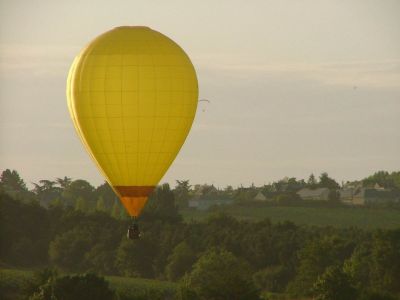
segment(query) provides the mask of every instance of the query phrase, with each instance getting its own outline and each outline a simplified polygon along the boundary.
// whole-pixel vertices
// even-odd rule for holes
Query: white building
[[[329,194],[330,190],[327,188],[320,188],[312,189],[308,188],[304,188],[300,190],[296,193],[304,200],[325,200],[325,201],[329,199]]]
[[[260,191],[259,191],[255,197],[252,199],[255,201],[261,201],[259,202],[267,201],[267,199],[265,195]]]
[[[189,208],[194,208],[200,210],[206,210],[213,206],[215,206],[228,205],[233,203],[233,200],[229,199],[202,199],[197,198],[193,199],[190,199],[188,203]]]

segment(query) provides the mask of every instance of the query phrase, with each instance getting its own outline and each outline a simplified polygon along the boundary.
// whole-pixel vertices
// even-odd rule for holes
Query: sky
[[[34,1],[0,0],[0,170],[15,168],[29,185],[40,180],[66,176],[85,179],[97,186],[104,181],[75,134],[68,112],[65,93],[68,70],[74,58],[83,47],[99,34],[120,25],[145,25],[170,37],[182,47],[192,60],[198,74],[200,98],[210,99],[210,103],[201,102],[191,131],[179,155],[161,182],[189,179],[192,184],[213,184],[217,186],[262,185],[285,177],[308,178],[309,174],[327,172],[339,182],[364,178],[377,170],[400,171],[400,0],[341,0],[211,1],[136,1],[82,0],[58,1],[50,0]]]

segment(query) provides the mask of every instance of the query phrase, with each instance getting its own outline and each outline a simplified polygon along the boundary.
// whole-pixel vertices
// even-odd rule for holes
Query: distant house
[[[267,199],[265,195],[260,191],[259,191],[255,197],[252,199],[255,201],[267,201]]]
[[[330,191],[328,188],[320,188],[312,189],[308,188],[304,188],[300,190],[296,193],[304,200],[328,200]]]
[[[194,198],[196,199],[191,199],[188,204],[189,208],[192,208],[200,210],[208,210],[210,207],[215,206],[228,205],[233,203],[233,200],[231,199],[208,199]]]
[[[400,197],[400,196],[393,191],[388,189],[385,189],[376,184],[373,188],[368,188],[359,186],[355,187],[345,187],[339,190],[340,196],[341,201],[346,204],[351,205],[359,205],[382,204],[394,202],[398,202]]]
[[[346,185],[338,191],[340,196],[340,200],[345,204],[352,205],[369,205],[391,203],[400,201],[400,195],[394,191],[389,189],[386,189],[376,184],[372,187],[364,187],[360,184]]]

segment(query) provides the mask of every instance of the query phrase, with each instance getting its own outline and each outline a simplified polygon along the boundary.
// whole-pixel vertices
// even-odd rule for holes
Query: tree
[[[99,211],[103,212],[107,212],[107,210],[104,199],[101,195],[97,200],[96,205],[96,210]]]
[[[277,265],[275,266],[271,266],[257,272],[253,276],[254,282],[258,288],[271,292],[283,292],[290,278],[291,273],[287,266],[281,265]]]
[[[340,188],[339,184],[333,179],[328,176],[328,173],[325,172],[320,175],[320,180],[318,185],[321,187],[323,187],[327,188],[331,190],[335,190]]]
[[[56,178],[56,183],[63,189],[67,189],[70,185],[72,182],[72,178],[70,178],[66,176],[63,177],[65,178]]]
[[[88,209],[90,208],[94,208],[97,199],[94,196],[94,187],[87,182],[87,181],[79,179],[80,180],[75,180],[73,181],[63,190],[62,195],[68,205],[74,207],[75,205],[76,200],[80,197],[81,197],[86,200],[88,205]]]
[[[50,300],[54,299],[65,300],[86,299],[107,300],[114,300],[115,298],[114,292],[110,288],[108,283],[105,279],[94,274],[84,274],[82,275],[71,275],[50,278],[46,283],[39,287],[39,290],[28,299],[33,300]]]
[[[400,293],[400,229],[382,232],[382,230],[375,233],[371,250],[370,265],[371,286],[375,287],[378,290],[387,291],[395,293]]]
[[[343,271],[341,267],[336,265],[331,267],[327,268],[323,275],[318,278],[314,285],[313,290],[315,296],[317,300],[352,300],[356,298],[357,291],[351,283],[350,277]]]
[[[31,202],[24,202],[14,199],[8,194],[0,191],[0,261],[8,263],[15,266],[21,266],[28,267],[47,263],[47,251],[51,230],[47,211],[35,201]]]
[[[34,192],[39,200],[40,204],[46,207],[48,207],[52,201],[58,198],[60,198],[61,194],[61,190],[60,188],[55,186],[56,183],[52,181],[48,180],[41,180],[40,179],[39,184],[35,183],[33,183],[35,187],[34,188]]]
[[[88,210],[88,205],[86,201],[83,197],[79,196],[76,200],[75,205],[75,210],[83,212],[87,212]]]
[[[394,171],[392,174],[388,174],[390,173],[386,171],[379,171],[377,172],[376,172],[372,175],[362,180],[364,186],[371,187],[372,187],[376,184],[380,185],[381,187],[388,188],[395,188],[396,186],[396,174]],[[400,185],[396,187],[400,188]]]
[[[108,183],[109,182],[105,182],[101,185],[100,185],[95,189],[94,194],[94,198],[96,199],[103,198],[105,206],[107,209],[111,209],[113,205],[115,202],[119,202],[119,199],[111,187]]]
[[[333,265],[342,264],[346,258],[350,256],[354,248],[354,245],[352,241],[344,239],[335,235],[331,236],[327,236],[309,241],[298,253],[299,259],[299,263],[297,269],[297,274],[294,280],[289,285],[288,289],[292,294],[303,295],[310,295],[313,285],[319,276],[320,276],[325,272],[326,268]]]
[[[316,188],[317,184],[317,181],[314,175],[315,174],[311,174],[308,179],[307,181],[307,185],[311,188]]]
[[[49,245],[49,257],[51,262],[55,265],[63,270],[68,271],[84,271],[86,267],[85,255],[93,246],[92,234],[85,228],[75,227],[74,229],[58,235]]]
[[[185,241],[183,241],[175,247],[172,253],[168,258],[168,264],[166,268],[166,272],[168,280],[174,281],[179,279],[186,273],[190,271],[193,264],[196,260],[196,256],[194,252]]]
[[[153,262],[156,255],[157,247],[148,237],[146,234],[145,236],[136,242],[132,242],[131,240],[127,240],[124,236],[117,250],[115,264],[121,274],[125,276],[132,277],[138,277],[152,278],[154,274]]]
[[[206,300],[241,299],[246,300],[259,299],[258,292],[251,279],[251,272],[248,264],[238,259],[231,253],[224,250],[218,250],[214,249],[204,253],[195,264],[192,271],[183,282],[187,286],[182,288],[187,291],[180,293],[183,295],[196,295],[197,299]]]
[[[177,206],[175,204],[175,199],[174,194],[171,190],[169,184],[164,184],[157,187],[153,192],[141,215],[141,219],[149,221],[158,220],[174,223],[179,223],[182,219],[181,215],[179,214]]]
[[[176,203],[179,208],[187,208],[188,206],[188,202],[190,195],[190,191],[191,185],[189,184],[189,180],[176,180],[177,185],[176,186],[174,190],[175,200],[176,198]]]
[[[6,169],[1,173],[0,178],[0,191],[2,190],[14,198],[17,198],[26,202],[33,199],[32,194],[28,190],[24,181],[20,176],[18,172],[15,170]]]
[[[382,230],[376,232],[371,240],[360,243],[353,253],[350,259],[347,260],[345,264],[345,270],[353,279],[357,286],[357,287],[362,288],[367,286],[378,291],[385,291],[393,293],[400,293],[400,263],[398,257],[400,257],[400,230],[396,230],[380,231]]]
[[[121,205],[117,202],[119,201],[115,201],[111,210],[111,216],[116,219],[119,219],[121,214]]]
[[[18,192],[23,192],[27,191],[27,188],[25,183],[16,170],[5,169],[1,174],[0,177],[0,183],[2,187],[6,190]]]

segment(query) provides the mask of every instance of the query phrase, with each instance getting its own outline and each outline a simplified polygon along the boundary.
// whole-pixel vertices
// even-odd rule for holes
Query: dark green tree
[[[116,254],[115,265],[120,273],[125,276],[132,277],[137,277],[154,278],[154,260],[156,256],[157,252],[157,245],[150,240],[147,235],[146,235],[139,240],[135,241],[126,239],[126,237],[123,237]]]
[[[190,197],[191,185],[189,184],[189,180],[176,180],[177,185],[176,186],[174,190],[174,193],[176,201],[176,205],[180,208],[187,208],[188,206],[188,202]]]
[[[47,262],[47,250],[48,244],[51,239],[51,234],[50,221],[46,210],[35,201],[29,202],[25,202],[13,199],[10,195],[0,191],[0,261],[6,262],[13,265],[26,267],[39,265]]]
[[[174,281],[180,279],[185,273],[190,272],[191,268],[193,264],[196,260],[196,256],[194,252],[185,241],[183,241],[175,247],[172,253],[168,258],[168,264],[166,268],[166,272],[168,280]]]
[[[321,187],[329,188],[331,190],[335,190],[340,188],[340,186],[334,179],[329,177],[328,175],[329,174],[325,172],[320,175],[320,179],[318,185]]]
[[[283,292],[288,282],[291,278],[291,270],[287,266],[283,265],[277,265],[275,266],[271,266],[257,272],[253,275],[254,282],[259,289],[264,290],[271,292]]]
[[[72,179],[66,176],[63,177],[65,178],[56,178],[56,182],[62,190],[63,189],[67,189],[70,185],[72,183]]]
[[[89,210],[89,205],[87,201],[81,196],[80,196],[76,199],[75,204],[75,210],[82,212],[88,212]]]
[[[106,206],[104,198],[101,196],[97,199],[96,206],[96,210],[102,212],[107,212],[109,211]]]
[[[50,278],[44,285],[40,286],[37,292],[28,299],[33,300],[51,300],[55,299],[60,300],[75,300],[79,299],[92,300],[111,300],[115,299],[115,295],[109,286],[108,282],[105,279],[94,274],[89,274],[65,276],[60,277]]]
[[[308,179],[307,181],[307,185],[308,187],[313,189],[317,187],[317,183],[318,184],[316,179],[314,175],[315,174],[311,174]]]
[[[201,256],[199,260],[195,264],[192,271],[183,282],[187,288],[183,287],[182,295],[194,295],[194,299],[215,300],[231,299],[246,300],[259,299],[258,292],[252,281],[251,275],[251,271],[248,264],[243,261],[238,259],[231,253],[224,250],[214,250],[209,251]]]
[[[18,172],[15,170],[6,169],[1,173],[0,178],[0,190],[8,194],[14,198],[25,201],[25,202],[30,201],[34,198],[32,194],[28,190],[24,181],[20,176]]]
[[[121,213],[121,204],[119,203],[119,199],[118,201],[115,201],[112,207],[111,212],[111,216],[116,219],[120,219]]]
[[[63,270],[72,272],[75,271],[84,271],[87,267],[85,256],[94,245],[93,236],[87,228],[81,227],[75,227],[74,229],[58,235],[49,245],[49,257],[51,262],[56,266]]]
[[[74,207],[78,198],[81,197],[87,202],[87,208],[94,208],[96,203],[97,198],[95,196],[94,192],[94,188],[91,184],[84,180],[79,179],[73,181],[63,190],[62,195],[63,199],[65,200],[67,205]]]
[[[40,180],[38,184],[34,182],[34,190],[33,190],[37,197],[41,205],[48,207],[53,200],[61,198],[61,192],[62,192],[61,188],[55,186],[56,184],[57,183],[49,180]]]
[[[177,206],[175,204],[175,199],[173,191],[171,191],[169,184],[163,184],[155,189],[151,195],[141,215],[142,220],[153,221],[158,220],[173,223],[179,223],[182,219],[181,215],[179,214]]]
[[[319,276],[321,276],[329,266],[341,264],[350,256],[354,248],[354,243],[339,236],[333,235],[315,239],[307,243],[298,253],[299,258],[299,262],[295,279],[290,284],[288,288],[292,294],[303,295],[310,295],[313,285]]]
[[[97,187],[94,192],[94,198],[98,200],[98,199],[102,198],[104,200],[104,204],[106,209],[111,211],[112,207],[115,202],[119,202],[119,198],[118,197],[110,186],[107,182],[104,182],[104,183]]]
[[[356,288],[352,285],[350,277],[344,272],[340,266],[332,266],[327,268],[325,272],[318,278],[313,287],[313,292],[317,300],[352,300],[356,299],[357,292]]]

